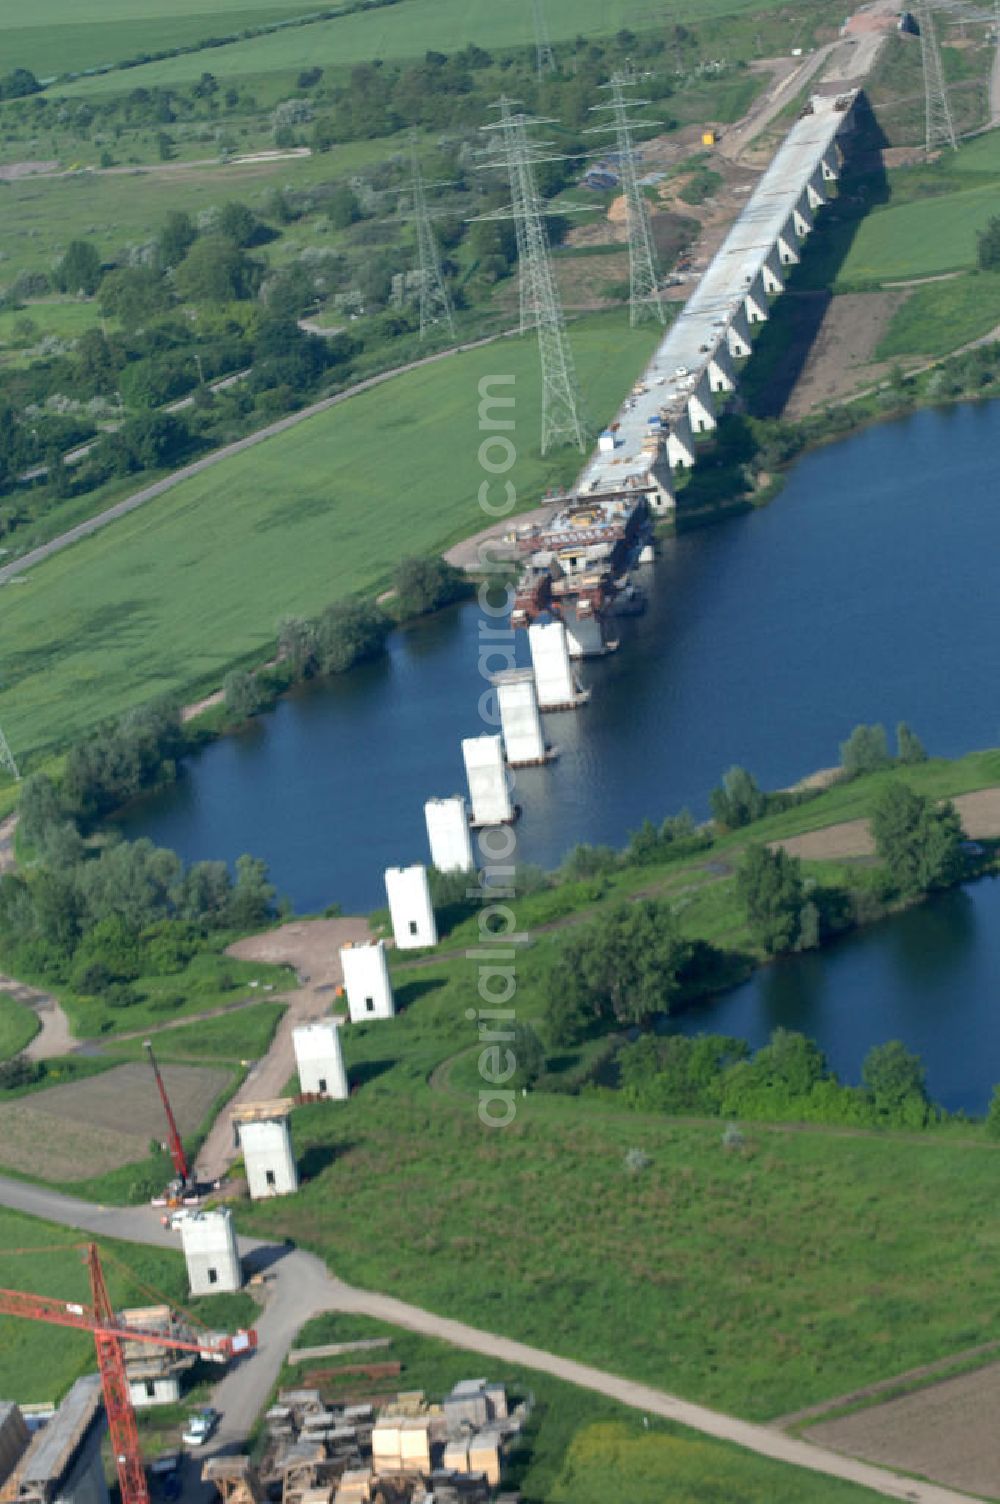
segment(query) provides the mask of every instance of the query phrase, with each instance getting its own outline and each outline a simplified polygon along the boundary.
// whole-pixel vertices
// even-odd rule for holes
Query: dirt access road
[[[969,1495],[895,1473],[684,1400],[669,1393],[452,1320],[390,1297],[352,1287],[330,1274],[319,1259],[306,1253],[241,1237],[240,1250],[248,1269],[266,1268],[270,1277],[268,1300],[257,1323],[258,1348],[254,1356],[234,1366],[213,1392],[213,1403],[222,1415],[220,1427],[204,1456],[242,1444],[270,1395],[282,1363],[303,1321],[326,1310],[365,1315],[426,1335],[466,1350],[552,1376],[614,1400],[640,1412],[657,1415],[771,1459],[865,1487],[885,1497],[915,1504],[969,1504]],[[98,1206],[23,1182],[0,1178],[0,1204],[96,1235],[176,1249],[178,1236],[165,1231],[152,1208],[112,1209]]]
[[[287,1004],[268,1054],[252,1068],[243,1084],[217,1118],[197,1157],[196,1174],[198,1179],[211,1184],[223,1178],[237,1154],[230,1117],[233,1107],[280,1097],[296,1068],[291,1031],[330,1012],[336,987],[344,981],[338,953],[342,945],[370,940],[371,935],[366,919],[344,918],[291,923],[239,941],[229,947],[227,953],[239,959],[295,966],[301,985],[286,993],[269,994],[269,999]]]

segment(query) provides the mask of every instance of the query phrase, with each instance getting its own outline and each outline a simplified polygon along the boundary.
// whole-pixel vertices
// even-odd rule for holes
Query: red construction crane
[[[181,1194],[189,1184],[191,1176],[187,1159],[163,1080],[156,1061],[151,1041],[145,1040],[144,1046],[149,1058],[167,1119],[169,1150],[175,1172],[181,1183],[180,1188]]]
[[[145,1330],[127,1325],[116,1316],[109,1297],[97,1247],[87,1243],[85,1256],[93,1299],[90,1306],[16,1290],[0,1289],[0,1313],[93,1332],[112,1446],[118,1474],[122,1504],[149,1504],[149,1489],[141,1455],[122,1343],[146,1343],[163,1348],[191,1351],[216,1360],[255,1348],[257,1339],[254,1331],[239,1331],[235,1337],[208,1333],[200,1337],[193,1331],[176,1336],[162,1330]]]

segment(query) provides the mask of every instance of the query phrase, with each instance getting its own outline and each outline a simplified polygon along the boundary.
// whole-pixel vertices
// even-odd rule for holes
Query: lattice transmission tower
[[[533,18],[536,43],[536,60],[537,74],[540,81],[548,73],[556,73],[556,66],[543,4],[543,0],[532,0]]]
[[[930,0],[917,0],[914,8],[919,31],[925,92],[925,150],[929,154],[939,147],[947,146],[957,151],[957,141],[949,104]]]
[[[416,229],[420,280],[419,297],[420,337],[421,341],[429,329],[439,323],[445,323],[451,335],[455,334],[453,310],[444,279],[438,249],[426,196],[426,185],[421,169],[415,140],[411,140],[411,158],[413,213]]]
[[[541,202],[535,181],[534,164],[554,158],[542,155],[542,148],[529,140],[527,125],[544,123],[514,112],[512,101],[503,97],[499,102],[500,120],[481,129],[497,133],[498,154],[510,180],[511,208],[484,215],[484,219],[513,218],[517,232],[520,278],[522,329],[536,328],[537,332],[542,380],[541,454],[562,443],[573,443],[583,453],[585,440],[575,369],[551,261]]]
[[[653,242],[647,206],[638,181],[632,131],[635,124],[651,125],[652,121],[633,121],[629,110],[648,104],[648,100],[636,99],[625,91],[634,88],[635,80],[617,72],[603,88],[610,91],[609,103],[591,107],[597,111],[612,111],[611,119],[607,124],[592,128],[587,134],[612,132],[615,137],[620,176],[626,204],[630,274],[630,322],[633,327],[646,319],[656,319],[663,325],[665,317],[659,293]]]
[[[16,781],[20,781],[20,773],[12,751],[1,727],[0,729],[0,769],[8,773]]]

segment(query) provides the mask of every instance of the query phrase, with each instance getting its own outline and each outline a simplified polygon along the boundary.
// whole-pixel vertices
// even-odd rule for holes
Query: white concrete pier
[[[514,810],[509,791],[502,736],[496,735],[482,735],[462,741],[462,750],[469,786],[473,826],[485,826],[509,823],[514,819]]]
[[[497,690],[503,740],[508,765],[515,768],[540,764],[546,760],[546,746],[540,716],[533,669],[504,671],[493,676],[492,682]]]
[[[410,949],[435,946],[439,942],[426,869],[423,865],[415,864],[405,868],[387,868],[384,877],[395,943],[398,949]]]
[[[384,939],[370,943],[345,946],[339,952],[350,1019],[353,1024],[375,1019],[392,1018],[396,1012]],[[418,904],[422,902],[422,894],[415,892]],[[410,898],[406,895],[407,910],[410,906]]]
[[[432,865],[440,872],[472,871],[475,865],[473,854],[466,801],[460,794],[446,798],[429,799],[425,804],[424,809]]]
[[[324,1097],[333,1100],[346,1100],[349,1095],[348,1081],[343,1058],[340,1034],[342,1019],[328,1018],[294,1028],[292,1034],[293,1046],[302,1094]]]

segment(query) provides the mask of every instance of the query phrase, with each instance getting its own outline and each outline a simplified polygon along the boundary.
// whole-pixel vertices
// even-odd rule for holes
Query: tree
[[[671,908],[648,899],[634,903],[619,903],[591,923],[574,930],[554,955],[546,985],[549,1001],[548,1024],[554,1043],[569,1043],[595,1022],[645,1026],[658,1015],[668,1012],[681,987],[682,972],[690,957],[692,947],[678,934]]]
[[[252,211],[245,205],[237,201],[230,201],[224,205],[219,215],[218,231],[238,247],[244,248],[252,244],[258,230],[258,223]]]
[[[34,774],[25,779],[22,785],[19,809],[19,827],[20,837],[31,845],[38,846],[42,844],[49,829],[64,819],[64,811],[55,785],[46,774]]]
[[[219,87],[218,82],[214,75],[205,70],[197,82],[191,88],[191,93],[194,98],[203,99],[209,99],[217,92]]]
[[[325,610],[315,624],[315,654],[317,671],[322,674],[339,673],[382,653],[389,630],[389,622],[375,607],[365,603],[347,601],[334,604]]]
[[[170,268],[178,266],[196,240],[198,233],[189,215],[184,211],[172,210],[167,216],[157,240],[160,261],[165,267]]]
[[[176,270],[176,284],[181,297],[190,302],[223,302],[247,298],[253,293],[258,267],[242,251],[223,235],[201,236],[190,248]]]
[[[151,268],[139,266],[116,269],[105,276],[100,286],[99,301],[104,316],[118,318],[127,329],[141,328],[144,323],[166,311],[171,303],[169,290],[162,277]]]
[[[929,796],[918,794],[900,779],[895,779],[881,792],[872,813],[871,826],[877,853],[884,862],[893,885],[903,896],[912,896],[955,883],[962,870],[961,844],[964,836],[957,810],[950,801],[937,806]]]
[[[237,929],[251,929],[264,923],[271,913],[275,890],[268,880],[267,867],[263,860],[242,854],[236,861],[236,881],[231,893],[228,909],[228,921]]]
[[[327,202],[327,217],[332,228],[339,230],[344,229],[357,222],[362,218],[361,206],[356,194],[347,185],[338,185],[333,190]]]
[[[896,729],[897,751],[897,762],[906,765],[921,763],[927,760],[927,753],[920,739],[905,722],[900,721]]]
[[[862,1064],[862,1083],[877,1116],[892,1123],[921,1126],[927,1121],[929,1103],[926,1088],[926,1072],[919,1056],[907,1050],[901,1042],[896,1040],[871,1048]]]
[[[891,761],[885,729],[881,724],[869,725],[862,724],[855,727],[850,736],[840,747],[841,764],[845,777],[852,778],[876,771],[889,766]]]
[[[803,887],[800,862],[780,848],[774,851],[755,842],[747,847],[737,873],[737,891],[745,906],[749,927],[754,938],[769,955],[791,948],[798,936],[803,899]]]
[[[402,619],[431,612],[459,598],[467,588],[465,576],[439,556],[404,558],[396,567],[393,574],[393,585],[396,595],[396,609]]]
[[[100,283],[102,274],[101,255],[89,241],[75,240],[69,244],[66,252],[55,269],[54,279],[59,290],[72,294],[94,295]]]
[[[125,362],[125,358],[118,348],[113,348],[105,334],[99,328],[91,328],[84,331],[77,342],[76,353],[77,380],[79,385],[89,389],[96,394],[108,395],[117,389],[119,371]]]
[[[994,1139],[1000,1139],[1000,1084],[994,1087],[985,1122],[987,1135]]]
[[[977,234],[977,258],[980,269],[992,271],[1000,269],[1000,216],[993,216],[989,220],[985,228]]]
[[[265,701],[257,678],[253,673],[243,670],[234,670],[225,676],[223,687],[224,702],[227,713],[236,720],[242,722],[249,719],[258,713]]]
[[[289,664],[296,679],[307,677],[314,669],[316,661],[316,633],[314,624],[302,618],[286,617],[278,623],[278,656],[280,660]]]
[[[546,1067],[546,1053],[542,1042],[532,1024],[527,1021],[517,1021],[513,1029],[514,1038],[508,1045],[516,1063],[510,1086],[517,1091],[533,1086]]]
[[[175,155],[173,138],[165,131],[161,131],[157,133],[156,140],[159,157],[162,162],[171,161]]]
[[[32,94],[40,92],[42,86],[34,74],[29,70],[19,66],[0,78],[0,99],[12,99],[25,97]]]
[[[767,798],[750,773],[740,766],[734,766],[724,775],[721,787],[711,791],[710,802],[713,815],[718,824],[730,830],[741,828],[762,817],[767,809]]]

